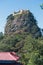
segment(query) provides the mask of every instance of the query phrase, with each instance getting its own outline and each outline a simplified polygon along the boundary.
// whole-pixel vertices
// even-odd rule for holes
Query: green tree
[[[4,33],[0,32],[0,40],[3,39],[3,34]]]
[[[14,20],[14,18],[13,14],[10,14],[7,18],[7,20]]]
[[[40,5],[41,9],[43,9],[43,3]]]

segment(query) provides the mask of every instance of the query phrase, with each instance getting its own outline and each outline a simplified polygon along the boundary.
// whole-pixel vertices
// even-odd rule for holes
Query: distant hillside
[[[7,18],[7,22],[5,28],[5,34],[17,33],[28,32],[28,33],[33,35],[33,37],[40,37],[41,36],[41,32],[39,26],[38,28],[37,22],[32,13],[28,10],[21,10],[17,12],[13,12],[15,13],[9,15]]]

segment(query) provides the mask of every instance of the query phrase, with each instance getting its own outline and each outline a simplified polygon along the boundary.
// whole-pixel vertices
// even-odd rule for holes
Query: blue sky
[[[0,32],[4,32],[5,24],[6,24],[6,20],[7,16],[15,11],[17,11],[23,9],[28,9],[32,12],[36,19],[38,23],[38,26],[42,28],[43,28],[43,10],[41,10],[40,5],[42,2],[43,4],[43,0],[0,0]]]

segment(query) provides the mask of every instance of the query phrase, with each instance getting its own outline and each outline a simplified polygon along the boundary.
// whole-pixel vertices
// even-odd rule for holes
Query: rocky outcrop
[[[33,35],[33,37],[36,37],[41,36],[41,32],[39,26],[38,28],[37,22],[32,13],[28,10],[21,10],[17,12],[15,12],[7,17],[7,22],[5,28],[5,34],[15,33],[13,32],[17,33],[22,32],[27,32]]]

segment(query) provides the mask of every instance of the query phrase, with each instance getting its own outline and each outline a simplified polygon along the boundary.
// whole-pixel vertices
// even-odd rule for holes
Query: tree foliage
[[[43,9],[43,3],[40,5],[41,9]]]
[[[19,33],[18,30],[16,32],[18,32],[18,33],[12,32],[10,34],[3,35],[3,33],[2,32],[0,33],[0,50],[2,53],[3,51],[5,52],[5,51],[8,52],[8,51],[10,52],[13,51],[16,52],[18,54],[18,56],[20,56],[20,59],[19,62],[23,63],[23,65],[43,65],[43,36],[41,36],[41,31],[40,31],[40,28],[37,26],[36,20],[32,18],[34,18],[33,15],[25,13],[25,14],[24,13],[21,19],[21,16],[18,17],[18,14],[17,17],[16,17],[17,19],[16,20],[17,20],[17,23],[19,21],[20,24],[20,21],[22,22],[22,25],[21,26],[22,28],[20,29],[20,27],[19,26],[17,27],[17,26],[15,26],[16,30],[19,27]],[[15,21],[10,21],[8,23],[11,24],[11,25],[8,25],[8,27],[10,26],[10,28],[9,29],[11,29],[11,27],[14,28],[14,27],[11,26],[12,24],[10,22],[15,22]],[[12,14],[10,16],[9,15],[7,19],[13,20],[12,19],[14,19],[12,18]],[[27,16],[29,16],[27,17]],[[28,17],[30,17],[28,18]],[[18,19],[18,18],[20,18]],[[22,25],[24,25],[22,26]],[[8,28],[7,29],[8,30]],[[26,29],[24,30],[24,29]],[[29,13],[29,12],[28,12]],[[25,19],[26,19],[26,20]],[[19,21],[20,20],[20,21]],[[35,21],[34,20],[35,20]],[[28,24],[29,23],[29,24]],[[10,31],[11,31],[11,30]],[[23,31],[22,31],[23,30]],[[21,31],[22,31],[22,32]]]
[[[4,38],[2,37],[4,37],[2,32],[0,32],[0,40]]]

